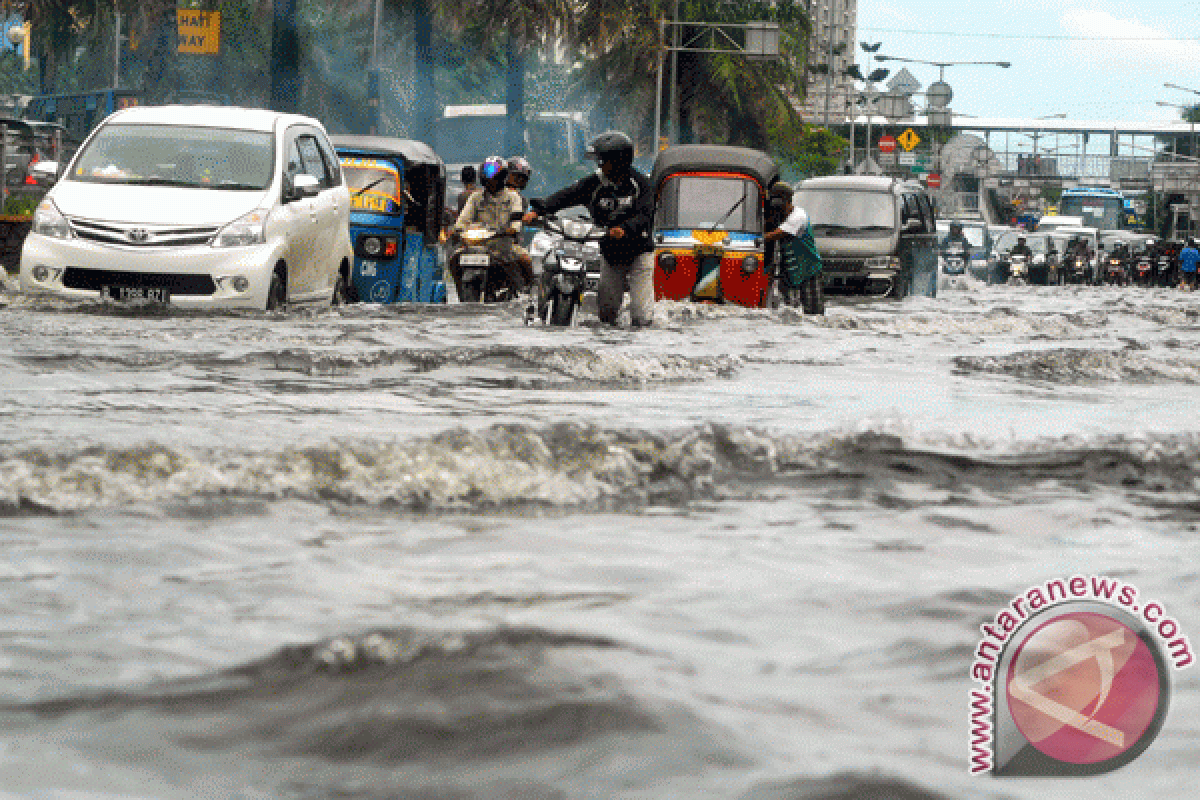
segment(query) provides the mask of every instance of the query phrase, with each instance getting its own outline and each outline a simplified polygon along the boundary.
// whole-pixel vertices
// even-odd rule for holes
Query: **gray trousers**
[[[615,324],[625,291],[630,293],[631,321],[634,326],[652,326],[655,297],[653,281],[654,269],[653,253],[640,254],[629,266],[614,266],[604,261],[597,293],[598,316],[604,324]]]

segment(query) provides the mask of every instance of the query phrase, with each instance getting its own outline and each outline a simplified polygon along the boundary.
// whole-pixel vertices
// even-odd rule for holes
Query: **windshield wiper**
[[[373,181],[357,191],[356,191],[352,197],[357,197],[388,179],[390,176],[385,175]]]
[[[191,181],[169,178],[158,176],[150,176],[152,177],[130,179],[122,182],[132,185],[164,186],[193,187],[199,185]]]
[[[243,183],[232,181],[223,181],[214,186],[205,183],[205,187],[212,188],[234,190],[260,190],[265,188],[259,185]]]
[[[720,229],[720,227],[738,207],[740,207],[745,200],[747,194],[743,193],[742,197],[715,223],[708,230],[711,232],[715,232]]]

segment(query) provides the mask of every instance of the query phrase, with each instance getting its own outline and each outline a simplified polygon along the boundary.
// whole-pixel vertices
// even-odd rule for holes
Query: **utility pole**
[[[823,119],[825,127],[828,128],[830,123],[830,111],[832,92],[832,84],[834,68],[833,62],[834,54],[834,8],[837,0],[827,0],[829,4],[827,16],[828,22],[827,32],[828,38],[828,46],[826,80],[826,93]]]

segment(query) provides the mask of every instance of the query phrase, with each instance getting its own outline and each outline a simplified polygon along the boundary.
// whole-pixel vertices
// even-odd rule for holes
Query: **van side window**
[[[340,186],[343,182],[340,166],[340,162],[331,144],[325,138],[319,138],[317,141],[319,145],[321,154],[323,156],[330,179],[330,186]]]
[[[301,163],[301,173],[310,175],[317,179],[321,188],[325,189],[333,186],[332,180],[326,168],[316,137],[309,135],[301,135],[296,139]]]

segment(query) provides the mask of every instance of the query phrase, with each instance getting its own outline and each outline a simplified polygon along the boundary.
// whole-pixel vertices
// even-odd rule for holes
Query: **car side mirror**
[[[32,166],[30,170],[30,174],[39,186],[53,186],[57,181],[60,164],[55,161],[39,161]]]
[[[295,175],[292,179],[289,195],[289,200],[298,200],[313,197],[319,194],[320,188],[319,181],[313,176],[304,173]]]

